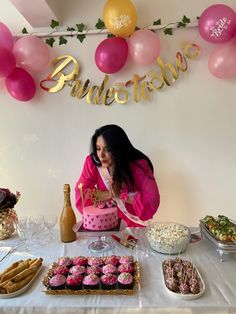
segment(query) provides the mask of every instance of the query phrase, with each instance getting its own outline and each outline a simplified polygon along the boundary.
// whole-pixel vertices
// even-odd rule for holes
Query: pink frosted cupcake
[[[84,266],[74,266],[69,269],[69,273],[75,275],[83,275],[85,273],[86,269]]]
[[[59,266],[65,266],[69,268],[73,265],[73,260],[69,257],[63,257],[59,259]]]
[[[119,263],[122,264],[126,263],[130,263],[130,264],[134,262],[133,256],[123,256],[121,257],[120,258]]]
[[[66,277],[63,275],[58,274],[49,279],[49,285],[52,290],[60,290],[65,289]]]
[[[83,276],[81,275],[69,275],[66,279],[66,287],[71,290],[80,290],[82,287],[82,282]]]
[[[134,285],[134,283],[133,276],[129,273],[124,273],[126,272],[122,273],[118,276],[117,281],[118,281],[118,285],[119,289],[133,289]]]
[[[98,257],[89,257],[88,260],[88,265],[91,266],[100,266],[104,263],[103,262],[102,258]]]
[[[118,268],[118,272],[120,273],[124,273],[124,272],[132,274],[134,273],[134,268],[133,264],[127,263],[123,263],[125,264],[120,264]]]
[[[78,266],[86,266],[87,264],[87,258],[83,256],[77,256],[73,258],[73,265]]]
[[[114,265],[110,264],[108,264],[102,267],[102,273],[104,274],[113,273],[113,274],[117,273],[117,269]]]
[[[92,274],[85,276],[83,279],[83,285],[84,289],[88,289],[92,290],[99,289],[99,285],[100,279],[97,275],[93,274]]]
[[[53,269],[53,274],[56,275],[58,274],[66,276],[68,273],[68,268],[65,266],[58,266]]]
[[[110,256],[106,256],[104,260],[104,264],[111,264],[115,266],[118,264],[119,260],[117,256],[116,255],[112,255]]]
[[[113,274],[109,273],[104,275],[101,278],[101,283],[102,289],[107,290],[115,289],[117,281],[117,276]]]
[[[93,273],[94,274],[98,276],[100,276],[100,275],[102,271],[102,269],[100,267],[96,266],[91,266],[86,269],[86,274],[88,275]]]

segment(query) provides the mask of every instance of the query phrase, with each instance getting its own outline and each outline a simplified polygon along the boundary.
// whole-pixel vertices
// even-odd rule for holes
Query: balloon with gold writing
[[[131,0],[107,0],[106,4],[105,4],[103,12],[103,16],[104,22],[107,28],[113,35],[121,37],[127,37],[131,35],[134,31],[136,26],[137,16],[136,9]]]

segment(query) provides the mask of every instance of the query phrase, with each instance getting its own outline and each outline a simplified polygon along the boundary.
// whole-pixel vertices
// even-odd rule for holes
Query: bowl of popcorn
[[[178,254],[184,252],[189,244],[191,233],[189,228],[181,224],[176,223],[172,222],[156,222],[148,226],[146,230],[146,236],[151,248],[156,251],[160,253],[167,254]]]

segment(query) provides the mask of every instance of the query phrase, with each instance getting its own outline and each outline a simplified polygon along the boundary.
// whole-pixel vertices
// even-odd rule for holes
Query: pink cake
[[[92,205],[92,206],[85,207],[83,210],[83,227],[88,230],[98,231],[102,231],[109,230],[115,228],[118,224],[118,222],[117,207],[110,207],[102,208],[96,207]]]

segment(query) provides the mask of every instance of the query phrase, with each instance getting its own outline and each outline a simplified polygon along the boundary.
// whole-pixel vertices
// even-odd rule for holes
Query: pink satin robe
[[[134,180],[134,187],[133,191],[130,190],[126,192],[135,192],[133,200],[133,204],[124,203],[128,212],[139,217],[143,221],[147,220],[152,219],[158,208],[160,203],[160,197],[158,187],[155,179],[151,170],[148,165],[146,160],[141,159],[131,163],[131,170]],[[107,189],[98,171],[97,166],[93,162],[90,154],[86,159],[83,168],[82,173],[79,179],[76,184],[75,189],[75,196],[76,206],[78,210],[82,213],[83,212],[81,195],[79,185],[81,182],[83,187],[84,202],[84,206],[92,205],[92,201],[87,196],[88,190],[96,187],[97,188],[102,191],[106,191]],[[118,211],[118,216],[123,219],[128,227],[134,227],[140,226],[132,221],[119,210]]]

